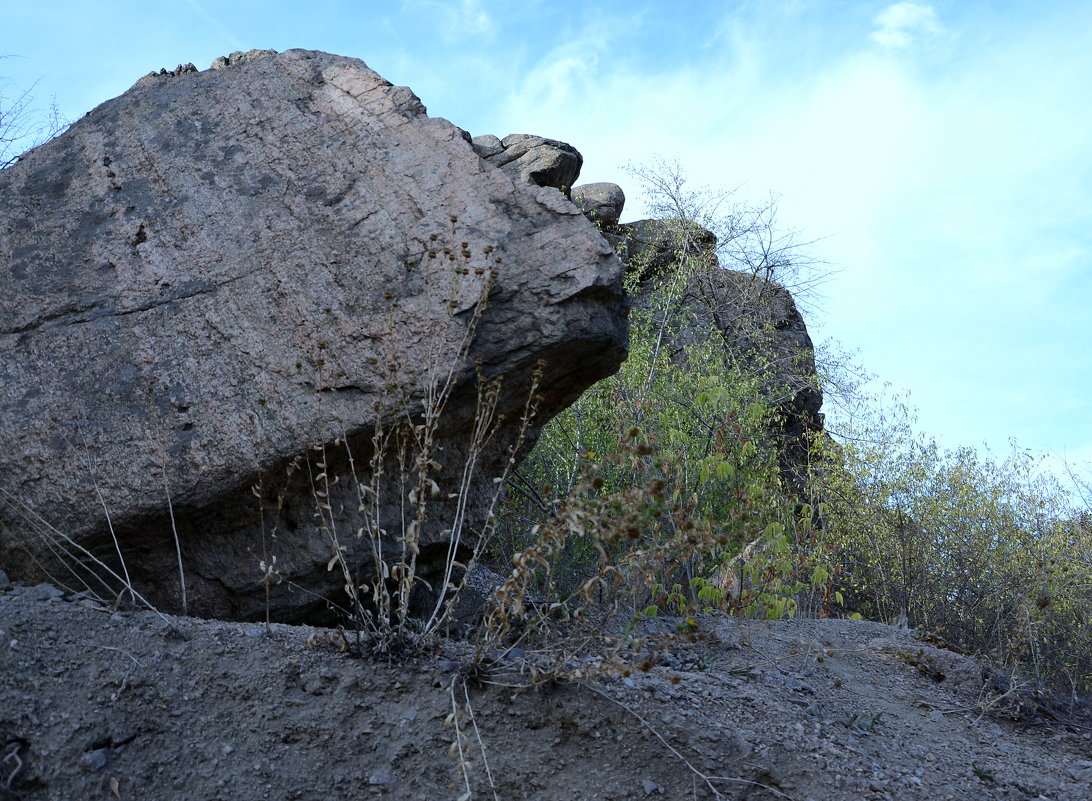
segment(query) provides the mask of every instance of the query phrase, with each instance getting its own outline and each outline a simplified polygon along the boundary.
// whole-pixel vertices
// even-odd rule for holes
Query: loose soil
[[[337,631],[168,617],[149,612],[122,613],[43,585],[0,591],[0,799],[228,799],[240,801],[263,799],[724,799],[835,801],[870,799],[1029,799],[1092,800],[1092,720],[1086,712],[1038,703],[973,660],[884,624],[844,620],[749,621],[715,616],[700,619],[696,636],[678,639],[649,670],[527,688],[526,655],[514,654],[483,671],[473,669],[466,644],[446,643],[430,655],[390,664],[345,653]],[[466,759],[460,775],[453,707]],[[655,621],[649,628],[671,629],[672,621]]]

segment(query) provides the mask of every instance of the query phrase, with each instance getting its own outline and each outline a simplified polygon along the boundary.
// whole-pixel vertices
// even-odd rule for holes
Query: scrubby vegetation
[[[966,447],[947,452],[926,436],[912,432],[910,410],[898,404],[882,413],[878,403],[870,413],[839,423],[840,457],[816,478],[826,524],[819,543],[836,567],[832,579],[845,601],[840,611],[879,620],[904,619],[925,631],[935,632],[965,651],[985,656],[996,665],[1015,671],[1013,678],[1036,688],[1052,687],[1080,694],[1092,690],[1092,530],[1088,513],[1076,511],[1072,498],[1052,475],[1041,470],[1040,460],[1017,448],[1001,461]]]
[[[1092,690],[1092,519],[1074,505],[1090,499],[1074,498],[1030,454],[1017,450],[1002,461],[966,448],[948,452],[912,428],[911,409],[862,394],[860,374],[847,369],[845,359],[819,358],[817,378],[836,412],[803,457],[807,486],[789,486],[778,467],[777,418],[784,397],[799,388],[777,386],[778,366],[764,357],[760,330],[745,353],[713,327],[697,331],[684,303],[685,290],[707,270],[731,269],[790,285],[806,304],[819,274],[792,237],[777,232],[773,207],[740,207],[687,188],[677,170],[643,172],[657,212],[678,223],[674,264],[649,287],[647,269],[631,269],[631,292],[640,299],[632,313],[632,354],[619,373],[589,390],[578,403],[547,425],[536,447],[512,477],[495,555],[534,566],[522,572],[526,589],[563,606],[566,598],[600,599],[608,586],[626,615],[690,615],[712,607],[751,617],[848,616],[905,624],[956,649],[988,658],[1011,687],[1079,696]],[[717,232],[721,267],[709,260],[695,231]]]
[[[762,390],[764,369],[748,365],[724,347],[719,330],[690,330],[693,340],[680,352],[672,346],[681,317],[683,291],[707,264],[685,241],[680,248],[678,267],[631,317],[631,352],[618,374],[592,388],[573,406],[549,424],[535,450],[517,470],[506,511],[510,548],[519,547],[523,535],[570,501],[575,488],[589,489],[627,511],[644,499],[655,511],[628,525],[620,542],[602,543],[586,533],[571,539],[551,577],[554,588],[564,593],[599,564],[625,553],[647,562],[631,602],[634,612],[686,614],[703,606],[729,607],[746,614],[777,617],[795,611],[794,595],[802,588],[790,546],[809,535],[809,522],[795,514],[795,502],[781,492],[776,453],[768,441],[774,406]],[[671,559],[648,561],[646,549],[673,549]],[[738,558],[747,547],[764,558],[744,561]],[[633,500],[627,495],[637,486],[649,489]],[[641,292],[634,276],[631,293]]]

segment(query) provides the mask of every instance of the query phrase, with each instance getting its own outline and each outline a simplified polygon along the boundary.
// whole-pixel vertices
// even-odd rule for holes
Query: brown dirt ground
[[[699,620],[699,637],[675,642],[650,671],[526,688],[525,654],[468,683],[466,646],[449,642],[430,656],[389,664],[344,654],[337,633],[313,628],[168,618],[149,612],[123,613],[39,586],[0,591],[0,799],[233,799],[609,799],[792,799],[796,801],[859,801],[863,799],[1092,799],[1092,717],[1050,707],[1016,709],[1016,696],[978,663],[883,624],[842,620],[748,621],[715,616]],[[454,756],[453,697],[469,763],[461,779]],[[670,628],[670,621],[655,621],[649,628]]]

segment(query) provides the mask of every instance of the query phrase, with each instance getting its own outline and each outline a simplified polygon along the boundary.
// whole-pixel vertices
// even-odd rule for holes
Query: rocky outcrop
[[[806,476],[809,436],[823,428],[822,397],[816,374],[813,343],[792,295],[783,286],[761,275],[721,268],[717,254],[717,238],[709,231],[695,224],[676,220],[643,220],[621,225],[606,234],[631,271],[637,273],[640,287],[632,301],[644,306],[674,275],[683,254],[693,268],[672,309],[673,320],[668,343],[676,360],[684,360],[687,346],[707,339],[711,330],[718,331],[734,363],[762,377],[763,392],[777,414],[769,435],[776,446],[781,477],[787,489],[799,498],[807,497]]]
[[[612,229],[618,225],[625,201],[625,196],[622,188],[615,184],[611,183],[600,182],[573,187],[571,198],[574,204],[602,229]]]
[[[215,70],[221,69],[231,66],[237,66],[255,60],[277,55],[277,51],[268,49],[253,49],[248,51],[236,51],[227,56],[216,57],[210,65],[210,69]],[[177,65],[172,71],[162,67],[158,72],[154,71],[140,79],[134,86],[141,86],[146,85],[162,77],[176,77],[190,73],[198,72],[197,67],[191,63]]]
[[[409,88],[392,86],[358,60],[297,50],[228,59],[221,69],[148,77],[0,175],[0,523],[0,566],[15,579],[93,580],[72,564],[93,554],[164,610],[179,610],[179,557],[184,567],[190,613],[221,617],[301,620],[339,591],[345,579],[328,569],[333,524],[349,546],[361,525],[359,485],[379,422],[421,411],[430,392],[450,374],[452,391],[436,434],[437,499],[422,531],[421,568],[447,550],[446,505],[464,501],[470,529],[509,451],[534,370],[543,361],[538,426],[619,365],[627,347],[620,262],[592,225],[557,190],[514,180],[512,174],[563,185],[569,178],[537,149],[549,140],[507,137],[499,159],[481,158],[455,125],[430,117]],[[467,459],[477,375],[503,379],[499,411],[506,421],[480,459],[477,477],[449,500]],[[381,507],[379,524],[393,542],[406,523],[398,502]],[[281,579],[266,599],[258,562],[273,555]]]
[[[526,183],[560,189],[568,198],[572,186],[578,178],[583,161],[581,154],[572,146],[566,143],[533,135],[513,134],[500,139],[492,135],[485,135],[473,138],[472,143],[475,150],[484,160]]]
[[[237,66],[254,60],[276,55],[276,51],[267,49],[254,49],[247,51],[236,51],[227,56],[222,56],[214,59],[210,66],[210,70],[222,69],[229,66]]]
[[[198,71],[195,65],[191,63],[177,65],[172,71],[162,67],[157,73],[153,71],[137,82],[137,85],[144,85],[160,77],[168,76],[173,77]]]
[[[674,272],[682,252],[690,259],[699,259],[709,268],[720,266],[716,255],[717,239],[711,232],[697,224],[689,221],[645,219],[622,225],[605,235],[626,263],[629,271],[637,273],[640,281],[646,282]]]
[[[781,285],[762,276],[740,271],[717,269],[700,272],[685,290],[682,302],[682,331],[672,344],[678,349],[689,334],[712,327],[720,331],[727,349],[736,363],[761,377],[762,391],[776,413],[770,435],[776,444],[780,471],[785,487],[798,498],[806,497],[809,437],[823,428],[822,397],[816,373],[813,344],[804,321],[791,294]]]

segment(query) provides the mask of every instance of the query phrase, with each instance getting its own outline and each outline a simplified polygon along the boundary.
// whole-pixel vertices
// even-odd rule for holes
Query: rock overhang
[[[18,534],[34,521],[50,525],[100,555],[109,551],[109,527],[123,533],[127,549],[149,562],[148,580],[166,564],[168,499],[180,516],[182,544],[205,554],[190,572],[212,615],[253,616],[254,604],[222,588],[227,573],[256,571],[255,536],[244,497],[262,476],[333,436],[335,420],[365,441],[385,385],[410,386],[429,362],[460,359],[468,317],[486,294],[489,299],[459,381],[469,386],[477,359],[516,388],[527,384],[540,358],[547,357],[544,409],[563,409],[586,386],[616,369],[627,348],[621,264],[587,220],[555,190],[527,185],[483,161],[455,125],[430,117],[411,90],[389,84],[360,61],[309,50],[230,56],[226,68],[148,76],[0,174],[4,213],[0,252],[9,268],[8,291],[0,301],[0,349],[5,367],[0,399],[0,478],[12,495],[0,501],[0,555],[32,573]],[[319,552],[312,532],[298,536],[300,554]],[[300,572],[314,572],[316,558],[298,558]],[[175,600],[166,589],[158,595],[168,607]]]

